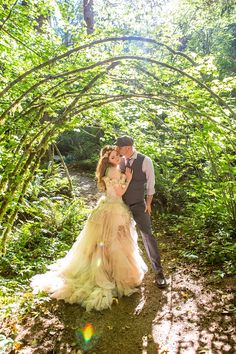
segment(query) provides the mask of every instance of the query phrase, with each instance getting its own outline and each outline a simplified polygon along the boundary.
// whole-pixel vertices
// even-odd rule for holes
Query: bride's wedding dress
[[[100,199],[88,218],[82,231],[66,256],[50,266],[48,271],[44,274],[35,275],[32,279],[31,284],[34,293],[41,291],[45,291],[49,293],[52,298],[61,299],[69,303],[79,303],[88,311],[92,309],[102,310],[110,307],[115,297],[128,296],[137,291],[137,288],[141,283],[147,268],[139,252],[137,241],[137,234],[134,226],[131,220],[131,215],[127,207],[122,200],[116,193],[116,186],[123,186],[125,182],[122,173],[118,178],[112,179],[108,177],[103,177],[106,187],[106,195]]]

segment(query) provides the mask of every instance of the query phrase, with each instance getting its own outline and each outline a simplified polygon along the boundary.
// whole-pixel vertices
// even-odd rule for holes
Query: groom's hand
[[[145,212],[147,212],[150,216],[152,211],[151,204],[147,204],[146,202]]]
[[[148,212],[149,216],[151,214],[152,210],[151,204],[152,204],[153,195],[147,195],[146,197],[146,201],[145,212]]]

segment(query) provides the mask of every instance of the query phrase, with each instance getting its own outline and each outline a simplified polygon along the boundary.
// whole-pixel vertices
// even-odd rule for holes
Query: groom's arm
[[[153,194],[155,193],[155,176],[154,169],[152,161],[149,157],[145,156],[145,160],[144,158],[142,169],[143,171],[146,175],[147,182],[146,189],[147,187],[146,206],[146,210],[144,210],[150,214],[151,214],[151,206],[153,198]]]

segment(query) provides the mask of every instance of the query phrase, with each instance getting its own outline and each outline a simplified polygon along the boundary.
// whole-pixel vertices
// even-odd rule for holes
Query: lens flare
[[[91,339],[94,334],[93,327],[91,323],[90,323],[86,324],[86,325],[82,331],[85,343],[88,343]]]
[[[93,326],[92,323],[81,323],[80,327],[75,330],[75,339],[77,348],[80,349],[77,353],[86,353],[92,349],[97,342],[100,335],[96,332],[95,331]]]

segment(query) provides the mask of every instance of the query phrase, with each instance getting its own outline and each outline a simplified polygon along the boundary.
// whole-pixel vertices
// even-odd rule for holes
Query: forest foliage
[[[134,135],[136,148],[153,158],[156,174],[156,189],[154,218],[165,220],[168,231],[182,242],[181,255],[188,260],[198,260],[204,263],[218,265],[217,271],[220,276],[234,274],[236,209],[235,196],[235,111],[236,89],[235,69],[236,39],[235,6],[233,1],[214,0],[145,1],[145,11],[143,1],[113,1],[112,9],[109,1],[94,1],[90,13],[90,31],[85,27],[83,1],[48,1],[44,0],[8,1],[0,0],[0,95],[1,99],[0,124],[0,204],[2,275],[7,276],[21,275],[25,272],[27,278],[45,262],[40,252],[50,246],[47,258],[62,254],[66,249],[64,237],[70,245],[84,220],[83,202],[63,194],[63,188],[69,189],[67,180],[60,177],[53,161],[52,149],[57,143],[65,146],[66,137],[77,136],[80,142],[72,144],[78,159],[92,160],[94,165],[100,147],[107,143],[113,143],[118,134]]]

